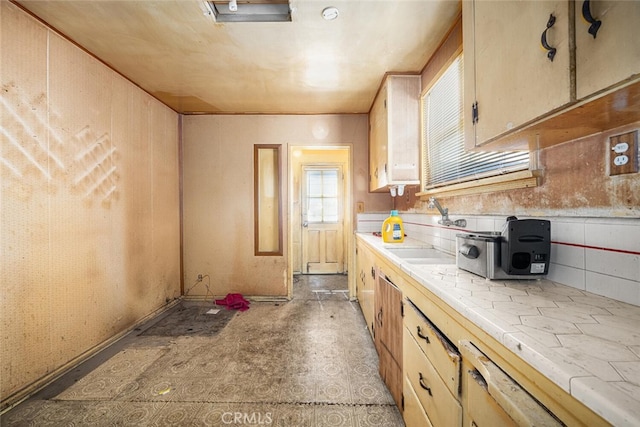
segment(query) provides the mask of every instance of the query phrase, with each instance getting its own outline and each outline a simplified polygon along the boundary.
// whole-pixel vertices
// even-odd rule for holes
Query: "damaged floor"
[[[214,304],[185,302],[121,340],[2,416],[1,426],[73,426],[95,425],[214,426],[233,425],[310,426],[403,426],[402,417],[377,372],[378,358],[357,303],[348,301],[347,276],[295,276],[293,301],[286,302],[252,302],[250,310],[243,312],[222,310],[217,314],[205,314]]]

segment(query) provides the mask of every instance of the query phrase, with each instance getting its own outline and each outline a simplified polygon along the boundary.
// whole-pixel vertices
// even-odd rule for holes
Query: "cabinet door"
[[[387,164],[385,168],[388,184],[405,182],[410,183],[418,183],[419,179],[420,109],[419,95],[420,91],[420,76],[390,76],[388,80],[387,97],[388,118],[389,122],[387,132],[388,143]]]
[[[497,137],[575,101],[571,75],[571,69],[574,53],[571,49],[573,21],[570,16],[573,12],[568,1],[534,1],[519,0],[515,1],[463,1],[463,36],[465,99],[465,128],[470,131],[465,136],[467,149],[479,146]],[[550,61],[541,44],[541,37],[552,13],[556,22],[547,32],[546,37],[549,44],[557,49],[554,59]],[[478,120],[471,132],[471,111],[475,99],[478,107]]]
[[[358,271],[357,286],[357,296],[368,330],[373,338],[374,301],[374,284],[376,276],[375,272],[375,268],[370,251],[363,246],[358,245],[357,249],[356,264],[356,271]]]
[[[398,184],[419,184],[420,122],[420,108],[419,104],[420,84],[420,76],[414,75],[388,75],[385,80],[375,100],[370,113],[369,153],[370,159],[369,167],[370,183],[370,191],[388,191],[387,186]]]
[[[374,281],[374,319],[373,317],[374,342],[377,353],[380,354],[383,346],[382,342],[383,328],[384,307],[385,301],[385,284],[378,280]]]
[[[385,168],[387,153],[387,135],[388,131],[387,124],[387,88],[385,83],[382,87],[374,103],[370,114],[369,163],[370,185],[370,191],[375,191],[380,189],[387,185],[387,180]]]
[[[398,406],[401,407],[402,389],[402,337],[403,333],[402,312],[402,292],[388,281],[384,273],[379,269],[375,295],[375,341],[376,349],[379,355],[380,363],[379,368],[381,376]]]
[[[388,349],[391,355],[399,366],[402,366],[402,348],[403,344],[402,339],[403,330],[402,307],[402,293],[393,283],[388,280],[383,271],[379,271],[378,279],[380,285],[382,300],[382,316],[381,314],[382,330],[380,336],[381,343]]]
[[[397,363],[388,350],[383,345],[379,354],[379,369],[380,375],[383,380],[400,411],[402,411],[402,394],[403,390],[402,379],[402,368]]]
[[[612,1],[594,0],[589,2],[588,9],[592,17],[602,22],[595,38],[588,32],[591,24],[582,17],[584,1],[575,1],[576,29],[576,89],[578,99],[584,99],[619,82],[625,81],[635,75],[636,79],[640,73],[640,1]]]

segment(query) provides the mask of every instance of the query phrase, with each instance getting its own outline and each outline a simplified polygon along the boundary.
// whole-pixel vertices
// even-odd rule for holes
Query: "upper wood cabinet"
[[[549,112],[566,106],[574,100],[570,71],[572,63],[570,14],[571,10],[567,1],[511,1],[507,2],[465,1],[463,5],[464,100],[465,138],[467,149],[480,146]],[[557,50],[551,62],[541,44],[541,36],[546,29],[547,42]],[[472,106],[477,103],[478,119],[474,126]],[[551,15],[555,16],[555,23],[547,31],[547,26]]]
[[[577,99],[581,100],[617,84],[628,81],[633,78],[637,79],[640,72],[640,1],[603,1],[597,0],[588,2],[580,1],[575,1],[575,10],[576,24],[575,28],[576,50],[576,91]],[[587,22],[589,15],[601,24]],[[589,32],[590,28],[598,29],[595,37]]]
[[[640,80],[640,38],[637,24],[640,20],[640,2],[608,1],[516,1],[504,2],[475,0],[463,2],[463,25],[465,132],[465,148],[505,149],[545,147],[640,120],[640,105],[637,84]],[[588,31],[590,25],[583,17],[583,7],[602,23],[595,39]],[[549,48],[555,49],[551,62],[549,50],[543,47],[543,38]]]
[[[369,144],[369,157],[370,191],[388,191],[388,186],[401,184],[410,185],[419,183],[420,147],[420,75],[387,75],[372,107],[369,120],[370,127]]]

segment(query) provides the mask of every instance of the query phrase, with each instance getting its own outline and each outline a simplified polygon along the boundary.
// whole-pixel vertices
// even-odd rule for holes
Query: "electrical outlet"
[[[627,133],[610,137],[609,142],[609,176],[624,174],[633,173],[638,172],[638,129]]]
[[[200,281],[204,280],[203,279],[203,275],[202,274],[198,274],[197,280]]]

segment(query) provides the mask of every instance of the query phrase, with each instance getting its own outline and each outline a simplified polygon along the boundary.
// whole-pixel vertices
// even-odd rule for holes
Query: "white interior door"
[[[332,274],[344,272],[344,250],[343,199],[344,177],[341,165],[330,165],[326,166],[303,166],[302,192],[302,269],[304,274]]]

